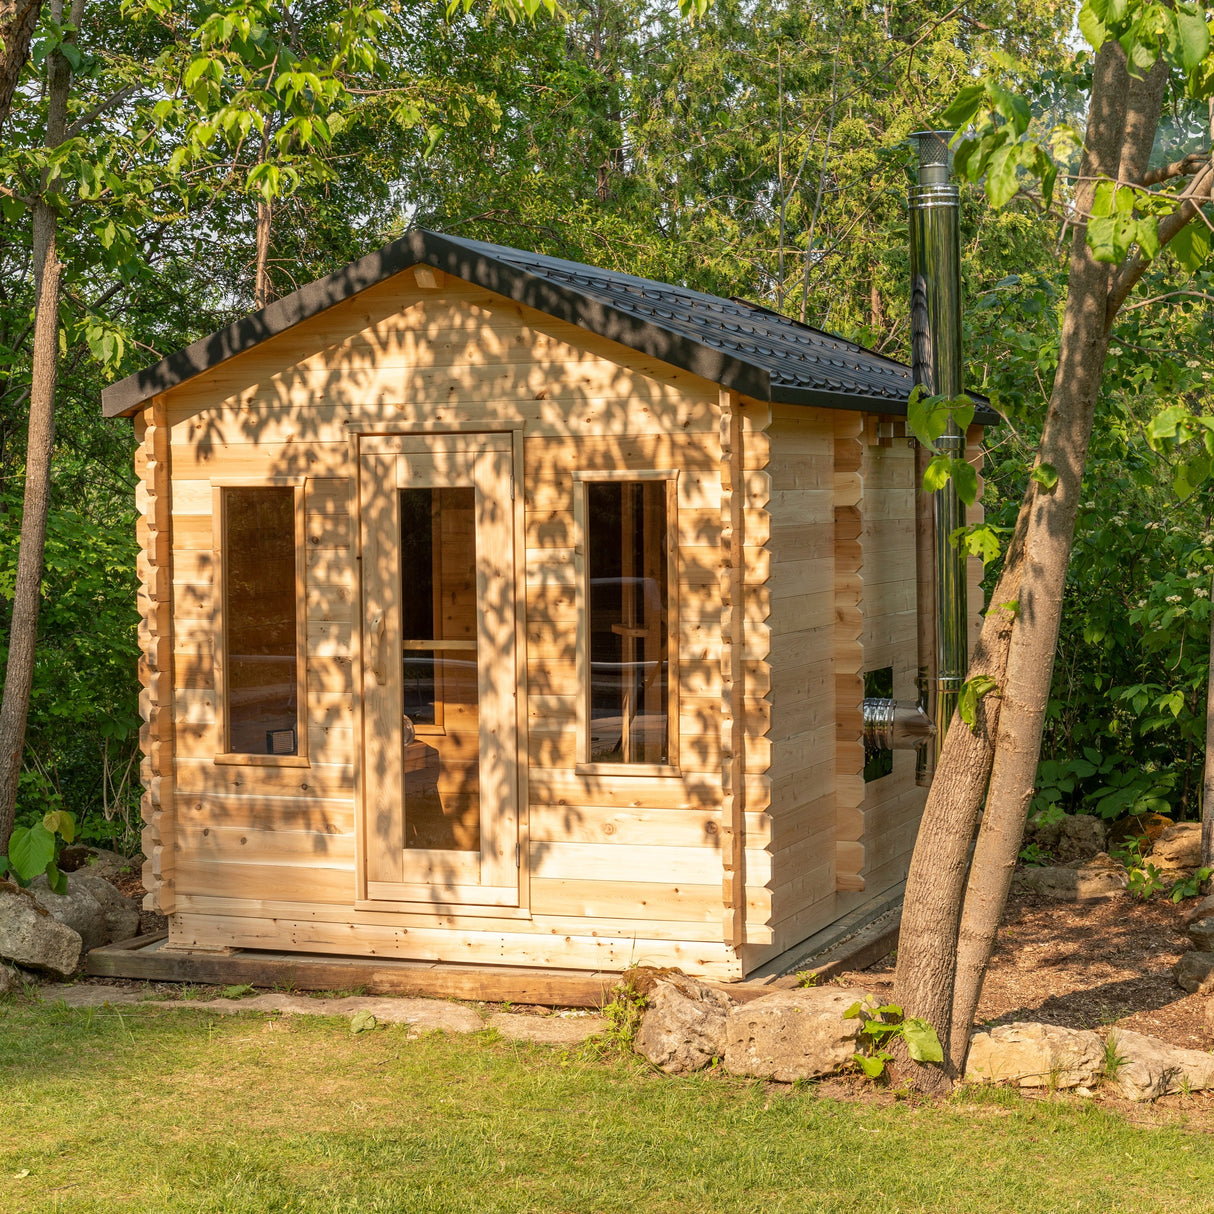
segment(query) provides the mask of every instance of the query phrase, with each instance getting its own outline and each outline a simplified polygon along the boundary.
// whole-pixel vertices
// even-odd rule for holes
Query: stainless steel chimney
[[[923,131],[911,135],[919,154],[918,183],[910,189],[911,332],[914,382],[933,395],[956,396],[963,390],[962,361],[959,207],[959,190],[950,180],[949,131]],[[935,620],[934,653],[922,652],[931,634],[920,630],[920,683],[934,693],[930,712],[935,724],[934,755],[938,757],[966,675],[968,663],[968,628],[966,562],[964,552],[949,539],[965,522],[965,509],[951,480],[932,496],[935,561]],[[967,439],[952,422],[946,434],[936,442],[940,452],[953,458],[964,459]],[[931,618],[932,605],[919,601],[920,619]],[[916,495],[925,512],[929,505],[921,492]],[[920,570],[920,586],[926,579]]]

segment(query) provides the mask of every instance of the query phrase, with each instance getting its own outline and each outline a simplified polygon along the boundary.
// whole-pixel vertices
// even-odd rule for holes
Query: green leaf
[[[850,1005],[843,1014],[843,1019],[852,1019],[859,1018],[862,1012],[862,1003],[858,1001]]]
[[[923,481],[923,489],[927,492],[937,492],[945,486],[950,478],[952,461],[949,457],[941,455],[935,455],[924,472]]]
[[[1081,33],[1094,50],[1098,50],[1109,37],[1109,32],[1107,26],[1096,14],[1094,4],[1090,1],[1082,6],[1078,18],[1078,24]]]
[[[1120,260],[1116,252],[1115,243],[1116,217],[1112,216],[1091,218],[1087,224],[1086,235],[1087,243],[1095,260],[1107,263],[1115,263]]]
[[[67,892],[67,885],[66,874],[62,873],[53,861],[47,864],[45,870],[48,880],[48,884],[52,892],[60,896],[65,896]]]
[[[988,197],[993,206],[1001,208],[1015,195],[1019,187],[1016,175],[1017,161],[1015,145],[1007,145],[997,150],[992,156],[988,165],[985,189]]]
[[[915,1017],[908,1017],[902,1022],[903,1036],[912,1059],[918,1062],[926,1062],[939,1063],[943,1061],[942,1045],[934,1028],[925,1020]]]
[[[991,676],[982,674],[972,677],[963,684],[958,702],[958,712],[965,724],[973,731],[975,727],[978,701],[998,688],[998,682]]]
[[[1176,470],[1173,480],[1173,490],[1182,501],[1186,499],[1202,484],[1209,478],[1211,467],[1211,460],[1208,454],[1202,453],[1179,465]]]
[[[65,842],[72,843],[75,837],[76,823],[72,814],[64,810],[56,810],[48,813],[44,816],[43,825],[47,831],[61,835]]]
[[[1030,480],[1040,485],[1047,491],[1053,489],[1059,478],[1056,468],[1050,463],[1042,463],[1035,467],[1030,475]]]
[[[979,83],[963,87],[941,116],[941,125],[952,130],[959,130],[966,126],[981,107],[986,95],[986,90],[983,84]]]
[[[1209,256],[1211,245],[1210,232],[1203,223],[1191,221],[1169,242],[1168,248],[1176,256],[1182,267],[1191,272],[1200,269]]]
[[[922,385],[915,385],[908,399],[907,414],[908,425],[915,436],[927,447],[933,447],[936,440],[945,434],[948,428],[950,413],[946,397],[926,394]]]
[[[1183,66],[1186,71],[1192,71],[1200,65],[1207,55],[1210,45],[1210,34],[1204,16],[1204,4],[1200,12],[1193,6],[1178,4],[1175,13],[1176,28]]]
[[[1160,248],[1158,233],[1158,224],[1155,218],[1149,215],[1138,220],[1134,238],[1145,260],[1151,261],[1158,255]]]
[[[885,1058],[881,1056],[871,1057],[856,1053],[853,1059],[870,1079],[878,1079],[885,1070]]]
[[[53,862],[55,854],[54,835],[40,823],[28,828],[18,826],[14,828],[10,837],[8,853],[11,867],[24,884],[46,871],[48,864]]]
[[[978,488],[977,471],[965,459],[956,459],[951,461],[951,474],[958,496],[964,504],[968,506],[973,505],[977,498]]]
[[[1147,426],[1147,435],[1153,447],[1159,440],[1178,438],[1178,428],[1183,427],[1191,417],[1189,410],[1183,406],[1169,406],[1151,419]]]

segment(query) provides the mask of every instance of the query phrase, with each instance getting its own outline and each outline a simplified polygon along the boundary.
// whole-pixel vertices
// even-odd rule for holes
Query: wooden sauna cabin
[[[104,413],[132,418],[138,443],[145,882],[150,906],[169,916],[169,948],[205,954],[235,949],[603,971],[650,963],[726,980],[739,980],[904,879],[925,795],[908,750],[865,757],[860,713],[867,683],[916,699],[915,455],[903,422],[912,375],[906,366],[757,306],[485,243],[418,231],[108,388]]]

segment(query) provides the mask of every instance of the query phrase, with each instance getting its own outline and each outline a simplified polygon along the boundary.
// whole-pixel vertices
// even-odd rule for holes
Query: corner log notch
[[[135,453],[137,528],[140,550],[137,560],[140,656],[138,666],[140,683],[139,710],[143,723],[140,729],[142,800],[143,883],[148,892],[144,907],[168,915],[174,910],[172,805],[173,765],[173,701],[171,609],[171,558],[169,472],[169,436],[162,403],[154,402],[135,417],[136,449]]]

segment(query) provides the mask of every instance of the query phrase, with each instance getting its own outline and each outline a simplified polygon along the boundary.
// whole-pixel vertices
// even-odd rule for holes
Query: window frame
[[[624,468],[605,470],[578,470],[573,472],[574,561],[576,612],[575,670],[576,688],[576,739],[575,768],[576,774],[647,777],[681,777],[679,735],[679,625],[678,470]],[[594,762],[590,758],[591,705],[590,666],[590,616],[587,485],[598,483],[631,483],[663,480],[666,484],[667,657],[667,763]]]
[[[213,663],[217,741],[213,762],[218,765],[306,768],[311,766],[308,741],[307,681],[307,559],[306,476],[262,476],[211,478],[212,505],[213,602],[212,607]],[[295,564],[297,717],[296,722],[296,753],[291,755],[248,753],[231,750],[230,718],[226,672],[227,662],[227,597],[228,571],[226,559],[226,489],[293,488]]]

